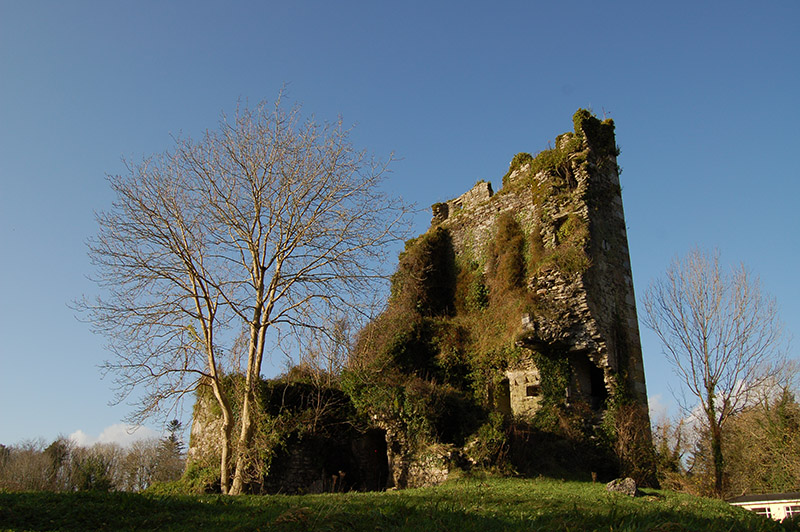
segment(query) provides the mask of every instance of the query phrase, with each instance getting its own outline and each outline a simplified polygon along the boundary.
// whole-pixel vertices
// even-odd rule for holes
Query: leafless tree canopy
[[[648,290],[644,301],[646,325],[656,332],[661,341],[667,356],[690,395],[698,401],[711,439],[715,465],[715,490],[721,493],[723,466],[721,443],[721,432],[728,420],[743,409],[780,372],[785,356],[782,329],[775,300],[762,292],[760,282],[742,265],[727,273],[720,268],[718,252],[710,254],[695,249],[681,260],[675,260],[668,269],[664,278],[653,283]]]
[[[222,117],[218,129],[206,132],[202,139],[178,138],[172,150],[129,165],[127,174],[109,178],[117,199],[110,210],[98,213],[99,233],[88,244],[103,296],[82,304],[97,331],[105,334],[116,357],[106,364],[117,376],[122,398],[135,387],[147,390],[137,412],[139,418],[159,412],[176,398],[195,389],[199,382],[211,384],[224,415],[230,412],[222,385],[226,356],[244,331],[247,382],[239,446],[247,447],[250,437],[247,412],[265,355],[283,336],[305,328],[325,329],[326,317],[340,314],[343,309],[360,312],[364,293],[373,290],[384,275],[386,245],[405,234],[408,208],[399,200],[384,193],[381,187],[388,163],[374,160],[353,147],[341,122],[327,126],[302,118],[297,107],[286,111],[279,99],[274,105],[263,103],[252,109],[240,107],[233,118]],[[232,419],[225,418],[226,441],[229,448]],[[223,486],[225,490],[227,465],[223,463]]]

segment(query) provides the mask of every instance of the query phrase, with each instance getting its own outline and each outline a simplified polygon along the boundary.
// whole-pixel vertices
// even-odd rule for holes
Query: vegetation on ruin
[[[499,478],[475,476],[449,482],[436,488],[364,493],[335,493],[299,496],[276,495],[268,497],[246,496],[231,498],[219,495],[185,496],[166,495],[154,490],[145,494],[111,493],[0,493],[0,529],[12,531],[155,530],[191,531],[212,529],[238,531],[274,530],[279,532],[348,530],[355,531],[410,531],[451,530],[488,532],[514,530],[592,530],[680,532],[702,530],[706,532],[799,530],[798,521],[778,523],[720,501],[658,490],[644,490],[644,496],[634,498],[606,492],[604,484],[542,479]]]
[[[520,170],[525,164],[529,164],[533,161],[533,157],[530,153],[524,152],[520,152],[515,155],[509,165],[509,168],[505,175],[502,178],[501,182],[504,188],[505,188],[508,183],[509,177],[516,171]]]
[[[588,239],[588,226],[577,214],[562,218],[551,245],[545,246],[538,225],[527,233],[511,212],[505,212],[495,219],[493,235],[478,258],[467,252],[456,255],[447,228],[437,225],[420,237],[407,243],[392,281],[392,295],[387,310],[362,332],[355,353],[357,365],[345,374],[343,382],[358,408],[366,408],[371,415],[415,434],[415,446],[445,443],[463,447],[463,455],[476,466],[528,474],[556,474],[585,478],[590,470],[612,476],[615,472],[613,453],[614,434],[606,435],[592,420],[594,415],[588,406],[564,407],[564,390],[570,378],[569,362],[565,358],[521,348],[517,343],[521,317],[529,313],[552,318],[553,304],[547,298],[528,289],[528,280],[539,273],[557,269],[568,277],[589,267],[584,249]],[[531,421],[500,415],[496,398],[507,369],[517,365],[530,358],[542,372],[542,408]],[[581,455],[582,459],[564,463],[556,457],[567,449],[570,456]],[[524,450],[534,440],[540,451],[533,461]],[[437,413],[457,426],[443,432]],[[458,417],[454,417],[454,405],[458,405]],[[421,388],[425,394],[413,393]]]
[[[333,379],[321,383],[319,375],[304,366],[296,366],[285,375],[274,379],[259,381],[254,403],[255,421],[254,449],[248,456],[249,467],[245,479],[250,492],[262,491],[265,478],[269,475],[273,461],[277,456],[287,452],[290,446],[304,439],[323,439],[334,435],[345,437],[365,428],[366,424],[356,411],[350,397],[343,392],[337,380]],[[196,458],[189,463],[186,474],[169,488],[175,493],[202,493],[218,490],[219,473],[216,467],[219,457],[213,453],[203,453],[200,458]],[[209,386],[203,386],[198,389],[198,399],[195,405],[194,417],[205,423],[220,414]],[[235,422],[238,423],[241,413],[241,402],[236,390],[245,385],[242,375],[229,375],[224,377],[226,388],[233,391],[229,399]]]
[[[555,145],[538,153],[535,157],[528,153],[522,152],[514,155],[507,172],[502,178],[503,190],[516,189],[521,186],[533,186],[535,196],[539,204],[557,189],[573,180],[575,171],[587,161],[587,149],[591,149],[596,159],[602,163],[610,155],[619,156],[619,149],[615,142],[614,123],[612,119],[599,120],[589,110],[579,109],[573,116],[574,132],[568,132],[558,136],[555,141]],[[522,169],[526,165],[530,166],[524,174],[518,177],[512,183],[509,179],[513,173]],[[540,182],[534,178],[542,172],[548,178]]]
[[[542,151],[534,157],[527,153],[519,153],[514,157],[507,173],[503,178],[503,188],[500,193],[519,193],[530,190],[533,203],[538,206],[539,225],[530,230],[528,249],[530,273],[550,269],[557,269],[567,277],[585,272],[591,264],[586,251],[588,240],[588,221],[576,212],[580,201],[594,207],[600,202],[607,201],[605,191],[597,187],[590,196],[586,187],[579,187],[577,176],[579,172],[586,171],[590,149],[594,164],[603,165],[609,164],[608,155],[619,153],[614,141],[614,125],[611,119],[601,121],[585,110],[579,109],[573,117],[575,131],[562,134],[556,138],[554,147]],[[510,175],[528,165],[526,171],[510,181]],[[547,231],[546,243],[542,241],[542,229]]]

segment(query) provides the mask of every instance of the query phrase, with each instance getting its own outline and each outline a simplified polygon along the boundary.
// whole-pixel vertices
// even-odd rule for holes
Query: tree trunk
[[[723,489],[724,460],[723,456],[721,436],[721,428],[716,424],[712,426],[711,433],[711,441],[712,455],[714,470],[714,492],[717,497],[721,497]]]
[[[229,492],[229,477],[231,449],[231,440],[233,424],[233,416],[230,406],[222,393],[218,382],[214,381],[212,385],[214,394],[222,412],[223,420],[221,429],[222,443],[220,466],[220,487],[221,493],[226,494]]]
[[[236,495],[242,494],[244,490],[243,478],[247,465],[247,455],[251,448],[254,429],[252,412],[256,401],[255,389],[260,376],[261,364],[267,327],[262,322],[263,316],[269,317],[272,307],[271,303],[264,308],[260,305],[256,305],[254,316],[251,326],[251,332],[247,374],[245,386],[245,391],[241,414],[241,430],[237,450],[237,458],[232,488],[229,494]],[[270,284],[270,298],[274,297],[275,283],[280,271],[280,261],[276,269],[276,276]],[[258,299],[262,301],[263,287],[263,276],[258,283]],[[264,269],[257,266],[257,270],[263,275]]]
[[[232,495],[241,495],[244,491],[244,471],[247,466],[247,453],[250,448],[253,431],[252,409],[254,396],[248,382],[248,390],[245,396],[242,408],[241,419],[241,430],[238,443],[237,457],[232,487],[229,492]]]
[[[714,494],[717,498],[722,497],[724,465],[722,446],[722,430],[721,421],[717,419],[717,414],[715,402],[717,396],[716,389],[711,385],[706,385],[706,398],[707,404],[705,412],[709,429],[714,479]]]
[[[232,425],[229,413],[225,412],[222,430],[223,441],[220,464],[220,490],[222,494],[227,494],[229,491],[229,477],[230,465],[231,445]]]

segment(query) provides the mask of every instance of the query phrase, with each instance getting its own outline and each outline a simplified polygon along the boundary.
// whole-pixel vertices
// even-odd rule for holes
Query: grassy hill
[[[252,496],[230,497],[215,495],[196,496],[117,493],[80,493],[64,494],[42,493],[0,493],[0,530],[32,531],[66,530],[124,530],[329,531],[342,530],[365,531],[433,531],[482,532],[528,530],[578,531],[591,530],[614,531],[780,531],[788,528],[720,501],[655,490],[645,490],[645,496],[632,499],[623,495],[607,493],[603,484],[536,479],[463,478],[439,487],[399,491],[291,496]]]

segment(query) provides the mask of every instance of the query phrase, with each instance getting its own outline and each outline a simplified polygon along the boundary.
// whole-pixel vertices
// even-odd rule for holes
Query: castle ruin
[[[457,198],[433,205],[432,225],[426,233],[408,242],[395,275],[387,309],[360,334],[349,365],[334,390],[326,390],[336,407],[318,431],[308,432],[302,422],[283,428],[282,441],[271,450],[268,466],[258,469],[257,490],[300,492],[432,485],[446,480],[451,470],[510,463],[515,472],[544,475],[573,468],[578,475],[633,475],[645,482],[652,479],[647,398],[613,124],[581,109],[573,117],[574,131],[558,136],[554,147],[535,156],[523,153],[515,156],[497,194],[489,182],[481,181]],[[293,416],[302,420],[310,405],[302,372],[272,382],[263,409],[266,420]],[[208,401],[198,396],[188,459],[198,463],[213,463],[217,422]]]

